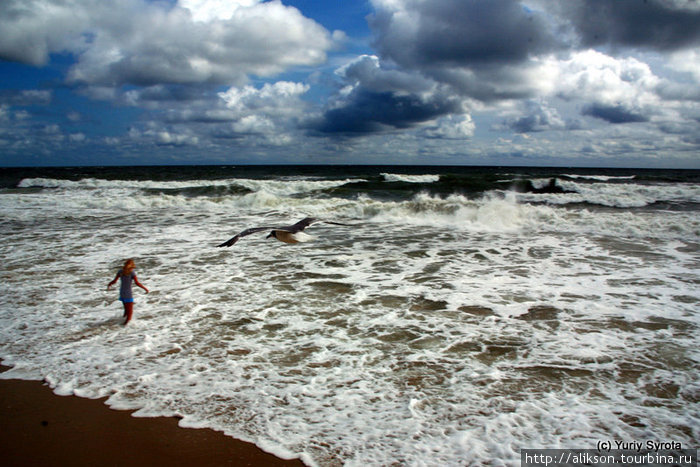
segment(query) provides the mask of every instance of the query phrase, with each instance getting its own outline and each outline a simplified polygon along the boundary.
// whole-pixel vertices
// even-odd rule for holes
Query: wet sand
[[[300,460],[283,460],[261,450],[252,444],[234,439],[212,430],[179,428],[177,419],[172,417],[146,418],[132,417],[130,411],[113,410],[104,404],[104,399],[91,400],[74,396],[58,396],[46,385],[40,381],[0,380],[0,424],[3,428],[0,438],[0,465],[16,467],[29,465],[58,467],[63,466],[172,466],[288,466],[303,467]],[[8,367],[0,367],[0,372],[7,371]]]

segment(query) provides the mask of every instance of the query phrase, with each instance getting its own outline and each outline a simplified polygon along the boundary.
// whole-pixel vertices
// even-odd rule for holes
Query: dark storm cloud
[[[645,122],[649,121],[649,117],[633,110],[627,108],[622,105],[607,105],[599,103],[595,103],[586,106],[583,110],[582,114],[605,120],[611,123],[616,124],[628,123]]]
[[[212,96],[216,93],[212,93],[207,86],[166,85],[162,84],[125,92],[127,102],[133,105],[138,103],[151,102],[187,102],[201,99],[205,96]]]
[[[476,0],[432,0],[428,2],[406,2],[405,10],[380,8],[370,20],[370,24],[376,35],[375,45],[384,57],[389,58],[405,66],[477,66],[498,63],[523,61],[534,55],[555,50],[561,47],[543,16],[526,9],[518,2],[511,0],[491,0],[487,2]]]
[[[395,69],[385,69],[380,66],[379,60],[376,56],[364,55],[342,68],[336,71],[336,74],[342,77],[345,82],[353,85],[360,84],[366,88],[376,92],[392,92],[398,90],[407,93],[419,93],[428,91],[434,86],[434,82],[416,73],[409,73]]]
[[[566,41],[555,33],[554,24],[544,12],[528,9],[516,0],[492,0],[487,2],[475,0],[408,0],[402,1],[374,0],[375,13],[369,20],[374,36],[374,45],[382,58],[365,56],[346,66],[338,73],[353,90],[334,102],[314,128],[322,133],[358,135],[412,127],[441,117],[462,114],[464,98],[472,98],[486,102],[508,99],[518,99],[536,96],[542,83],[537,57],[566,49]],[[522,131],[538,131],[553,126],[544,114],[519,123]]]
[[[570,18],[580,38],[582,47],[592,47],[604,45],[640,47],[662,50],[674,50],[700,44],[700,4],[694,0],[687,1],[675,0],[583,0],[569,1],[559,2],[559,6],[566,17]]]
[[[526,133],[542,131],[548,128],[543,123],[539,117],[540,116],[535,115],[526,115],[508,122],[511,129],[518,133]]]
[[[321,133],[357,135],[384,131],[391,128],[408,128],[425,121],[460,110],[459,102],[442,97],[437,97],[426,101],[414,95],[399,95],[389,92],[375,92],[364,89],[358,89],[342,107],[330,109],[323,116],[320,121],[316,122],[313,128]]]
[[[553,57],[562,57],[598,46],[611,46],[616,50],[625,47],[635,47],[658,51],[678,50],[700,43],[700,2],[693,0],[555,0],[532,0],[528,2],[509,0],[478,1],[474,0],[373,0],[376,12],[369,20],[374,34],[374,44],[382,60],[397,63],[406,71],[410,70],[452,87],[453,91],[464,96],[487,102],[509,99],[529,99],[542,94],[542,86],[548,78],[542,76],[540,66]]]
[[[434,81],[426,78],[417,73],[410,73],[394,68],[383,68],[376,56],[364,55],[335,71],[336,75],[341,81],[339,85],[340,92],[325,111],[322,116],[311,124],[312,129],[324,134],[345,134],[351,136],[357,136],[373,133],[379,133],[394,129],[405,129],[453,113],[462,112],[462,105],[460,99],[438,87]]]
[[[546,54],[605,45],[643,47],[658,50],[674,50],[700,44],[700,3],[695,0],[545,0],[532,0],[532,9],[524,2],[513,0],[438,0],[424,1],[410,0],[394,2],[375,0],[376,13],[368,20],[375,35],[374,45],[383,58],[392,60],[408,68],[427,69],[445,67],[479,67],[521,63]]]
[[[530,98],[538,94],[541,79],[537,70],[541,63],[537,58],[569,49],[569,36],[558,33],[560,25],[545,12],[527,8],[516,0],[494,0],[490,1],[464,0],[399,1],[373,0],[377,12],[368,20],[375,36],[374,44],[382,59],[397,63],[405,70],[411,70],[451,87],[456,94],[486,102],[507,99]]]

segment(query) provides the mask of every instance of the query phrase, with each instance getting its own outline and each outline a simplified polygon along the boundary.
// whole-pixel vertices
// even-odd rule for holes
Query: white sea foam
[[[300,191],[287,191],[288,185],[261,182],[251,193],[195,198],[142,191],[150,182],[64,185],[53,191],[0,194],[3,272],[0,299],[0,356],[16,367],[1,377],[45,378],[58,393],[107,398],[110,407],[138,409],[137,416],[180,415],[182,426],[208,426],[249,441],[283,457],[300,457],[310,465],[519,465],[519,449],[527,447],[593,447],[600,439],[671,439],[692,446],[700,439],[698,326],[700,221],[696,212],[573,209],[524,202],[521,195],[468,197],[421,194],[402,201],[304,196],[317,180],[297,180]],[[341,219],[354,227],[319,224],[308,228],[316,240],[292,246],[265,239],[266,233],[246,237],[228,250],[213,247],[245,227],[287,221],[308,215]],[[135,320],[124,329],[116,293],[103,290],[125,257],[135,257],[140,280],[152,290],[147,296],[136,289]]]
[[[624,176],[616,176],[596,175],[590,174],[592,175],[568,174],[564,174],[563,176],[573,179],[581,179],[602,181],[605,182],[613,180],[632,180],[636,178],[636,175]]]
[[[265,191],[280,196],[287,196],[296,194],[305,193],[341,186],[350,183],[356,183],[364,180],[359,179],[329,180],[307,180],[303,179],[293,180],[256,180],[240,179],[236,182],[254,191]]]
[[[359,206],[373,221],[456,229],[476,231],[516,231],[528,225],[541,222],[552,214],[551,208],[520,204],[516,203],[514,195],[510,194],[504,198],[490,197],[479,200],[471,200],[461,195],[453,195],[443,198],[422,193],[407,201],[399,202],[367,202]]]
[[[357,179],[333,180],[312,180],[304,179],[270,180],[247,179],[243,178],[220,180],[170,181],[132,180],[107,180],[91,178],[87,178],[75,181],[71,180],[39,178],[28,178],[20,181],[17,187],[22,188],[38,187],[45,188],[84,189],[178,189],[213,186],[218,187],[237,185],[255,191],[265,191],[277,195],[290,195],[315,191],[361,181]]]
[[[390,182],[422,183],[433,183],[439,181],[440,177],[441,176],[433,174],[419,175],[395,174],[387,173],[383,173],[381,174],[385,181]]]

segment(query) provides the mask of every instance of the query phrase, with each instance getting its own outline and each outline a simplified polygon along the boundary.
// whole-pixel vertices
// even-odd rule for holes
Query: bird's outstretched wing
[[[216,247],[229,247],[235,244],[240,238],[254,233],[271,229],[275,229],[276,228],[267,226],[265,227],[260,227],[250,228],[243,231],[237,234],[233,237],[225,242]]]
[[[284,230],[289,232],[294,233],[302,231],[307,227],[313,224],[318,223],[324,223],[337,225],[348,226],[351,224],[338,223],[340,222],[327,221],[322,219],[307,217],[293,225],[286,228],[279,228],[276,230]]]
[[[287,232],[294,234],[302,231],[312,224],[320,222],[337,225],[349,226],[346,224],[308,217],[292,225],[281,227],[270,226],[250,228],[239,233],[227,241],[217,246],[218,247],[229,247],[233,245],[242,237],[258,232],[268,230],[275,230]]]
[[[308,217],[303,219],[295,224],[287,227],[282,228],[278,228],[278,230],[283,230],[291,233],[295,233],[303,231],[307,227],[314,223],[319,222],[319,219]]]

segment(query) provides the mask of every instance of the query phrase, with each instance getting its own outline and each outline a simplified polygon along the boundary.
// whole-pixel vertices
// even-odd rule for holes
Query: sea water
[[[700,445],[700,288],[700,174],[696,171],[410,167],[141,167],[137,168],[3,169],[0,193],[0,259],[0,358],[13,367],[2,378],[45,379],[57,393],[106,399],[111,408],[136,410],[135,416],[179,416],[183,427],[212,427],[285,458],[300,457],[307,465],[519,465],[521,448],[594,448],[599,440],[675,441],[690,449]],[[310,241],[289,246],[266,237],[267,231],[244,237],[230,249],[215,246],[248,227],[287,225],[309,216],[351,225],[315,224],[306,230]],[[117,289],[105,289],[126,258],[135,258],[139,280],[152,291],[147,295],[136,287],[134,320],[124,328]]]

